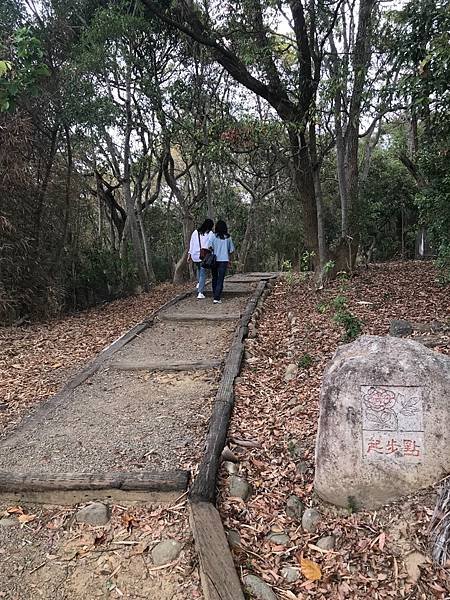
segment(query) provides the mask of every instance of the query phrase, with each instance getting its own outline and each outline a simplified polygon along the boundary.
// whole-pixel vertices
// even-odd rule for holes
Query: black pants
[[[228,262],[216,262],[215,266],[212,269],[212,284],[213,294],[214,300],[220,300],[223,291],[224,279],[226,274]]]

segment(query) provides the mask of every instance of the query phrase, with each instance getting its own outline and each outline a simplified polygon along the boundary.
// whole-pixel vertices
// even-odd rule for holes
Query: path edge
[[[202,589],[206,600],[245,600],[240,580],[236,569],[220,515],[215,506],[216,494],[216,483],[222,451],[224,449],[229,425],[234,404],[234,380],[239,374],[245,350],[244,341],[248,334],[248,326],[257,307],[270,292],[277,279],[276,275],[269,278],[261,278],[242,315],[225,362],[223,373],[216,395],[205,444],[205,449],[198,473],[191,488],[188,498],[191,528],[199,561]]]

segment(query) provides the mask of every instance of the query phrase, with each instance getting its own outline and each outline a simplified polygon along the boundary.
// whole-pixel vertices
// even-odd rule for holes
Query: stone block
[[[363,336],[354,342],[340,347],[335,354],[324,375],[321,392],[319,426],[316,448],[315,490],[321,498],[336,505],[354,508],[364,507],[372,509],[437,482],[450,472],[450,358],[432,351],[413,341],[391,337]]]

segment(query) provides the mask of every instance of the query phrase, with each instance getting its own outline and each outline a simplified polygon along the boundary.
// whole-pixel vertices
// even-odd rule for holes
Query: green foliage
[[[39,92],[39,84],[42,78],[49,75],[49,70],[43,59],[44,55],[41,41],[34,35],[29,27],[21,27],[15,31],[7,46],[0,46],[0,52],[10,55],[8,60],[0,60],[0,113],[13,110],[20,95],[36,96]]]
[[[357,317],[347,310],[340,310],[335,313],[333,318],[334,322],[339,325],[343,327],[345,332],[344,341],[351,341],[360,335],[362,328],[362,323]]]
[[[326,313],[329,308],[328,304],[326,303],[319,303],[317,306],[317,311],[321,314],[322,314]]]
[[[284,260],[282,264],[282,269],[284,276],[284,278],[287,283],[289,287],[293,287],[298,284],[304,281],[305,277],[305,273],[298,273],[293,270],[292,262],[288,260]]]
[[[341,295],[337,295],[331,302],[331,306],[333,307],[335,311],[339,311],[343,309],[347,306],[347,299],[346,297]]]
[[[448,92],[448,83],[450,79],[450,13],[447,0],[410,0],[401,9],[391,14],[392,29],[390,33],[391,55],[401,66],[397,92],[400,100],[410,105],[410,110],[417,123],[417,136],[418,147],[411,158],[415,165],[419,190],[415,198],[415,205],[418,209],[421,225],[427,229],[434,249],[438,256],[437,266],[442,270],[442,280],[446,281],[449,268],[450,228],[450,200],[449,183],[450,155],[448,150],[450,139],[448,125],[450,118],[450,96]]]
[[[86,245],[78,254],[71,267],[71,276],[68,283],[66,302],[73,309],[88,307],[102,301],[115,299],[135,290],[137,279],[134,266],[130,259],[131,253],[126,251],[121,258],[117,252],[105,247],[97,240],[91,245]]]
[[[298,367],[304,369],[308,369],[313,363],[313,357],[308,353],[304,353],[299,359],[297,365],[298,363]]]
[[[344,329],[344,341],[348,342],[353,340],[360,335],[362,328],[362,322],[354,315],[349,311],[347,303],[347,297],[338,294],[330,303],[335,312],[333,317],[333,321]]]
[[[393,132],[387,131],[386,136],[392,146],[377,149],[373,154],[370,171],[366,180],[361,187],[361,196],[363,208],[361,222],[361,244],[368,249],[373,241],[375,248],[375,259],[381,261],[388,260],[396,256],[400,257],[403,250],[404,258],[414,258],[415,246],[415,234],[417,226],[417,209],[414,202],[416,183],[398,158],[397,143]]]
[[[300,269],[303,273],[304,272],[311,270],[311,266],[314,258],[315,256],[315,252],[313,251],[305,251],[301,256],[300,265]]]

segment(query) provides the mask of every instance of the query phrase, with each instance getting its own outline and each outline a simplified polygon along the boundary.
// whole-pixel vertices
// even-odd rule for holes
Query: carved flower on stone
[[[380,412],[384,411],[393,407],[396,401],[396,397],[395,393],[390,390],[385,389],[380,387],[371,387],[368,391],[364,398],[364,402],[369,409],[376,412]]]

